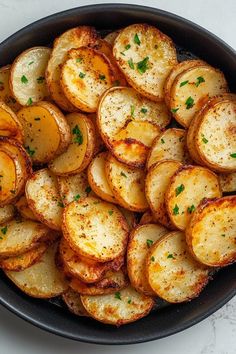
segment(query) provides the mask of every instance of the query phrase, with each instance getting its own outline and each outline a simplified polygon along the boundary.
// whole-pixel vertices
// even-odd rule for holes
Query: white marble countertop
[[[236,354],[236,297],[221,309],[204,321],[185,331],[167,338],[158,341],[130,346],[100,346],[74,342],[45,332],[16,317],[4,308],[0,306],[0,353],[15,354],[50,354],[54,353],[61,354],[76,354],[80,353],[97,354],[128,354],[158,353],[173,354]],[[235,34],[236,28],[235,18],[236,12],[236,0],[225,0],[223,4],[221,0],[148,0],[130,1],[113,1],[115,3],[132,3],[155,7],[180,15],[201,25],[220,37],[236,49],[236,38]],[[112,1],[61,0],[0,0],[0,42],[4,39],[27,24],[53,13],[78,6],[96,3],[111,3]]]

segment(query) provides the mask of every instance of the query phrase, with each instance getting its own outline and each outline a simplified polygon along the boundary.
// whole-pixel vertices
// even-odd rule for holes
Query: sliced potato
[[[46,79],[48,88],[53,99],[61,109],[71,112],[76,111],[76,109],[68,100],[65,96],[61,87],[60,82],[61,71],[61,67],[67,56],[68,51],[73,48],[78,48],[82,46],[87,46],[87,45],[96,43],[97,35],[95,29],[91,27],[87,26],[82,26],[73,28],[65,32],[55,39],[52,52],[47,66],[46,75]]]
[[[132,231],[129,240],[127,252],[127,266],[129,278],[132,285],[136,290],[147,295],[151,296],[155,296],[155,292],[151,288],[147,281],[146,274],[146,258],[150,247],[164,235],[169,231],[163,226],[159,224],[146,224],[138,227]]]
[[[222,191],[223,192],[225,193],[230,192],[235,192],[236,190],[236,172],[228,174],[222,174],[224,173],[219,174],[219,180]]]
[[[96,112],[99,100],[101,96],[108,88],[112,87],[113,83],[116,79],[116,74],[112,65],[105,55],[95,49],[86,47],[82,47],[77,49],[71,49],[68,54],[68,56],[62,67],[61,76],[61,85],[66,96],[71,103],[76,107],[86,112]]]
[[[124,255],[126,247],[128,235],[128,225],[123,215],[114,205],[92,197],[88,197],[76,202],[74,201],[66,207],[63,216],[63,232],[64,236],[70,245],[75,251],[84,256],[101,262],[105,262],[110,261],[120,256]]]
[[[182,129],[172,128],[168,129],[155,139],[149,153],[147,161],[147,166],[148,170],[154,164],[163,160],[175,160],[180,162],[184,164],[188,164],[191,160],[186,145],[186,132]]]
[[[146,195],[148,202],[153,214],[155,219],[168,228],[173,229],[173,225],[167,213],[165,202],[165,194],[169,184],[171,178],[176,171],[181,167],[181,163],[177,161],[171,160],[167,160],[161,162],[154,165],[150,168],[146,177],[145,187]]]
[[[201,158],[197,150],[195,143],[196,130],[197,130],[203,111],[204,113],[205,105],[203,105],[203,107],[195,114],[187,131],[187,145],[188,151],[191,157],[194,161],[195,163],[199,165],[203,165],[202,159]],[[212,99],[208,100],[211,101]]]
[[[66,151],[60,155],[49,164],[49,168],[57,175],[62,175],[76,174],[82,171],[87,167],[91,160],[94,152],[95,144],[95,132],[94,126],[91,120],[84,115],[79,113],[72,113],[66,116],[72,135],[72,139],[71,143]]]
[[[195,146],[200,157],[204,164],[215,171],[224,172],[232,172],[236,171],[236,95],[232,96],[224,95],[223,97],[212,101],[208,104],[201,116],[201,119],[196,130],[195,141]]]
[[[105,166],[108,154],[108,152],[103,152],[94,157],[94,158],[91,162],[88,169],[88,178],[89,184],[94,192],[95,193],[101,198],[106,201],[113,203],[116,203],[116,201],[112,191],[108,183],[105,172]]]
[[[90,120],[91,118],[91,122],[92,121],[95,128],[95,139],[94,156],[95,156],[99,153],[105,151],[106,149],[105,143],[103,141],[98,128],[97,125],[96,118],[96,114],[92,113],[87,115]]]
[[[222,72],[206,64],[204,65],[198,66],[190,68],[177,76],[172,85],[170,96],[170,108],[176,120],[184,127],[189,127],[191,121],[195,114],[209,98],[222,93],[228,92],[228,88],[226,80]]]
[[[123,265],[124,261],[124,257],[120,257],[114,261],[102,263],[92,260],[82,256],[75,252],[73,250],[69,245],[67,241],[63,238],[60,243],[60,247],[59,249],[60,255],[62,262],[62,267],[64,271],[68,276],[72,276],[78,278],[82,281],[88,283],[93,283],[99,281],[105,274],[109,269],[118,270]]]
[[[176,232],[172,232],[164,236],[152,246],[146,260],[147,274],[147,278],[150,285],[153,290],[158,296],[171,303],[178,303],[190,300],[198,296],[210,279],[208,268],[196,262],[189,253],[184,233],[177,231]]]
[[[175,65],[172,69],[165,82],[164,87],[165,101],[168,107],[170,105],[171,89],[174,82],[177,76],[190,68],[202,65],[206,64],[205,63],[205,62],[201,60],[186,60],[184,61],[179,63]]]
[[[47,169],[42,169],[33,173],[26,183],[25,191],[28,204],[37,218],[39,220],[46,225],[52,229],[56,230],[60,230],[62,221],[63,205],[61,198],[58,191],[57,180],[53,173]]]
[[[92,296],[105,294],[109,294],[114,293],[122,289],[128,285],[128,281],[125,273],[121,270],[120,270],[116,272],[112,271],[108,271],[106,275],[103,279],[98,282],[94,283],[85,283],[76,278],[72,278],[69,282],[69,286],[75,291],[81,294],[86,295],[92,295]]]
[[[88,182],[87,175],[87,171],[85,170],[75,175],[61,176],[57,176],[58,186],[59,192],[64,205],[68,205],[70,203],[75,200],[79,200],[81,198],[87,197],[89,194],[91,197],[91,188]]]
[[[171,70],[177,63],[176,51],[172,40],[161,32],[156,28],[147,24],[134,24],[127,27],[120,32],[115,41],[113,49],[113,53],[121,70],[123,71],[129,84],[144,96],[156,101],[162,101],[164,98],[164,83]]]
[[[169,216],[173,224],[180,230],[185,230],[192,215],[203,198],[212,198],[221,197],[221,190],[218,178],[213,172],[205,168],[197,166],[183,166],[174,174],[170,180],[165,196],[166,205]]]
[[[2,207],[0,207],[0,224],[5,223],[9,221],[14,217],[15,211],[14,205],[13,205],[10,204],[6,205]]]
[[[48,238],[49,229],[45,226],[37,222],[22,219],[22,220],[15,219],[0,225],[0,256],[5,257],[17,256],[37,247],[39,243]]]
[[[108,42],[109,44],[113,46],[115,41],[115,40],[120,32],[121,31],[120,29],[115,31],[114,31],[108,34],[104,37],[104,40]]]
[[[69,311],[78,316],[84,316],[88,317],[89,315],[87,311],[85,309],[83,305],[79,294],[72,289],[70,287],[66,292],[62,294],[62,298],[69,310]]]
[[[24,194],[16,203],[15,205],[18,211],[21,215],[23,218],[32,220],[36,221],[38,220],[29,206],[26,198]]]
[[[121,211],[125,218],[129,227],[130,232],[134,227],[138,226],[137,225],[137,215],[135,215],[135,213],[131,211],[120,206],[118,206],[118,209]]]
[[[147,210],[142,216],[139,222],[139,225],[152,224],[158,223],[157,222],[152,212],[150,211],[152,210]]]
[[[21,107],[21,106],[15,99],[12,95],[9,84],[10,71],[11,67],[10,65],[6,65],[8,66],[1,67],[0,70],[0,101],[4,102],[7,105],[15,112],[17,112]]]
[[[114,87],[104,93],[99,104],[97,119],[98,128],[105,143],[119,161],[135,167],[140,167],[144,166],[148,151],[152,144],[154,139],[161,134],[160,128],[164,127],[170,122],[170,115],[167,108],[163,102],[159,103],[144,98],[133,89],[126,87]]]
[[[11,91],[15,99],[22,105],[30,105],[33,103],[40,101],[49,96],[46,84],[45,77],[45,72],[50,55],[51,49],[47,47],[33,47],[21,53],[14,61],[11,67],[9,82]]]
[[[109,155],[107,159],[106,166],[106,175],[108,182],[115,197],[118,203],[125,208],[132,211],[143,212],[148,208],[148,204],[146,198],[144,190],[145,189],[144,182],[145,175],[143,170],[131,168],[126,165],[121,163],[115,159],[112,155]]]
[[[54,105],[46,101],[42,101],[30,106],[24,107],[16,114],[23,127],[24,133],[24,144],[34,164],[41,164],[49,162],[58,155],[65,151],[71,141],[70,128],[62,112]]]
[[[133,288],[129,286],[114,294],[93,296],[85,295],[81,295],[81,301],[89,315],[100,322],[118,326],[132,322],[133,322],[147,315],[151,310],[154,304],[154,300],[152,298],[139,293]]]
[[[192,218],[191,219],[186,231],[186,237],[188,245],[194,257],[202,263],[214,267],[225,266],[236,261],[236,245],[235,241],[236,237],[236,223],[235,219],[236,211],[236,196],[229,196],[213,200],[203,201],[196,210]]]
[[[55,254],[57,250],[57,243],[52,244],[44,254],[39,262],[24,270],[18,272],[10,271],[5,272],[8,277],[12,280],[15,285],[28,295],[38,298],[49,298],[57,296],[61,294],[66,291],[68,286],[62,275],[56,267],[55,262]]]
[[[0,136],[6,136],[15,139],[21,143],[23,143],[23,135],[24,135],[22,126],[16,115],[12,110],[12,109],[5,104],[5,103],[0,101]],[[1,90],[0,88],[0,92],[1,94]]]

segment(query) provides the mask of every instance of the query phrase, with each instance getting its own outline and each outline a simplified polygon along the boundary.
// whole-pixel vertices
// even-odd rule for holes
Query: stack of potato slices
[[[16,286],[30,296],[44,299],[59,296],[74,315],[93,318],[101,322],[118,326],[141,319],[151,311],[158,297],[172,304],[191,300],[198,296],[211,278],[212,271],[236,262],[236,95],[230,92],[223,73],[202,60],[188,60],[178,63],[175,46],[172,40],[156,28],[146,24],[134,24],[108,34],[103,40],[93,27],[85,26],[70,29],[54,40],[53,48],[41,47],[30,48],[19,55],[11,65],[0,68],[0,267]]]

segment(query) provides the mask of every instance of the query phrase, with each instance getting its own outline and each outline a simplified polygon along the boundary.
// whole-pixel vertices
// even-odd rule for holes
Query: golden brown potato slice
[[[105,92],[99,104],[97,120],[98,127],[103,140],[107,146],[116,157],[120,161],[135,167],[140,167],[144,166],[148,151],[152,144],[154,139],[161,134],[160,128],[166,127],[170,120],[170,115],[164,103],[155,102],[143,97],[132,88],[124,87],[115,87]]]
[[[169,184],[171,178],[176,171],[181,167],[181,163],[177,161],[171,160],[167,160],[161,162],[154,165],[150,168],[146,177],[145,187],[145,191],[148,202],[153,214],[155,219],[168,228],[173,229],[173,225],[168,215],[165,204],[165,194]]]
[[[61,176],[57,176],[58,186],[59,192],[62,199],[64,205],[68,205],[70,203],[75,200],[79,200],[81,198],[87,197],[89,194],[91,197],[91,188],[88,182],[87,175],[87,171],[85,170],[75,175]]]
[[[15,139],[21,143],[23,143],[23,135],[24,135],[22,126],[16,115],[5,103],[0,101],[0,136],[6,136]],[[1,89],[0,92],[1,94]]]
[[[33,103],[40,101],[49,96],[46,84],[45,77],[45,72],[50,55],[51,49],[47,47],[33,47],[21,53],[14,61],[11,67],[9,82],[11,91],[15,99],[22,105],[30,105]]]
[[[165,82],[164,87],[164,92],[165,96],[164,98],[167,105],[169,107],[170,105],[171,89],[174,82],[177,76],[188,69],[194,67],[206,64],[204,61],[200,60],[186,60],[184,61],[179,63],[175,65],[172,69]]]
[[[125,208],[132,211],[143,212],[148,208],[148,204],[146,198],[144,190],[145,188],[145,174],[143,170],[139,169],[135,169],[123,164],[118,161],[110,154],[107,159],[106,166],[106,174],[108,182],[115,197],[118,203]]]
[[[0,207],[0,224],[5,223],[9,221],[14,217],[15,211],[14,205],[13,205],[10,204],[6,205],[2,207]]]
[[[72,289],[71,288],[67,288],[69,289],[64,293],[62,294],[62,298],[69,310],[69,311],[78,316],[84,316],[89,317],[89,315],[88,313],[85,309],[83,305],[79,294]]]
[[[196,130],[197,130],[203,111],[204,112],[205,104],[195,115],[192,120],[190,125],[187,131],[187,141],[186,139],[188,151],[191,157],[194,161],[195,163],[199,165],[203,165],[202,159],[201,158],[197,150],[195,143]],[[211,101],[212,99],[208,100]]]
[[[23,220],[14,219],[6,223],[0,224],[0,256],[5,257],[17,256],[26,252],[27,251],[37,247],[38,243],[48,238],[49,229],[45,226],[37,222],[21,219]]]
[[[236,95],[232,96],[224,95],[223,97],[212,101],[206,106],[203,112],[195,134],[195,145],[198,153],[201,159],[206,166],[216,171],[223,172],[232,172],[236,171]]]
[[[157,222],[157,221],[154,216],[152,212],[150,211],[152,210],[147,210],[142,216],[139,222],[139,225],[152,224],[158,223]]]
[[[37,218],[39,220],[46,225],[52,229],[57,230],[61,229],[62,218],[63,208],[64,206],[60,196],[58,190],[57,180],[53,173],[47,169],[42,169],[33,173],[26,183],[25,191],[28,204]]]
[[[153,290],[158,296],[171,303],[178,303],[190,300],[198,296],[210,279],[208,268],[195,261],[190,254],[187,246],[184,233],[178,231],[172,232],[164,236],[152,246],[147,256],[146,262],[147,276],[148,282]]]
[[[209,98],[222,93],[228,92],[228,88],[226,80],[222,72],[206,64],[199,66],[193,67],[179,74],[172,85],[170,96],[170,108],[176,120],[184,127],[189,127],[191,121],[195,114]]]
[[[66,207],[63,216],[63,232],[64,236],[70,245],[75,251],[84,256],[101,262],[105,262],[110,261],[120,256],[124,255],[126,247],[128,235],[128,225],[122,213],[112,204],[103,201],[97,198],[88,197],[81,200],[73,202]]]
[[[114,31],[108,34],[104,37],[104,40],[108,42],[109,44],[113,46],[116,38],[117,38],[118,35],[121,31],[121,29]]]
[[[28,219],[35,221],[37,221],[38,220],[29,206],[26,198],[24,194],[16,203],[15,205],[18,211],[23,218]]]
[[[48,88],[51,95],[53,99],[61,109],[70,112],[76,111],[76,109],[68,100],[65,96],[61,87],[60,83],[61,71],[61,67],[65,60],[67,56],[68,51],[73,48],[78,48],[82,46],[85,46],[96,43],[97,38],[97,34],[94,28],[87,26],[82,26],[73,28],[65,32],[54,40],[53,49],[48,63],[46,73],[46,79]]]
[[[69,245],[67,241],[63,238],[60,243],[59,251],[62,263],[62,267],[66,275],[71,276],[78,278],[82,281],[88,283],[93,283],[99,281],[105,274],[109,269],[118,270],[121,268],[124,263],[124,256],[118,258],[113,261],[102,263],[92,260],[82,256],[75,252],[73,250]]]
[[[130,232],[134,227],[136,227],[138,222],[137,221],[137,215],[135,215],[135,213],[131,211],[120,206],[118,206],[118,209],[121,211],[125,218],[129,227]]]
[[[146,258],[150,247],[164,235],[169,231],[163,226],[159,224],[148,224],[140,226],[133,230],[130,236],[127,251],[127,266],[129,278],[132,285],[136,290],[146,295],[153,296],[157,295],[152,289],[147,281],[146,274]]]
[[[72,138],[71,144],[69,145],[68,149],[49,164],[49,168],[57,175],[65,175],[76,174],[82,171],[87,167],[91,160],[93,156],[95,145],[95,129],[93,124],[91,120],[84,115],[79,113],[72,113],[66,116],[66,117],[71,130]]]
[[[101,96],[108,88],[112,87],[113,83],[116,79],[116,74],[108,58],[100,52],[92,48],[86,47],[82,47],[77,49],[72,49],[69,51],[67,59],[62,67],[61,76],[61,85],[66,96],[73,105],[79,109],[86,112],[96,112],[99,100]]]
[[[63,153],[70,143],[71,140],[70,129],[66,119],[60,110],[54,105],[45,101],[41,101],[31,106],[23,107],[17,114],[19,120],[23,127],[24,133],[24,145],[34,164],[43,164],[48,162],[55,158],[59,154]]]
[[[129,286],[119,291],[114,294],[93,296],[85,295],[81,295],[81,301],[89,315],[95,319],[103,323],[114,325],[118,326],[133,322],[147,315],[151,310],[154,304],[154,300],[152,298],[139,293],[133,288]]]
[[[108,154],[108,152],[103,152],[94,157],[89,166],[88,171],[88,178],[89,184],[94,192],[95,193],[101,198],[106,201],[113,203],[116,203],[116,200],[110,187],[107,180],[105,172],[105,166]]]
[[[21,106],[15,99],[12,95],[9,84],[10,70],[11,66],[9,65],[5,66],[0,68],[0,101],[4,102],[7,105],[14,111],[12,112],[17,112],[21,107]]]
[[[180,230],[185,230],[196,208],[204,198],[212,198],[221,197],[221,190],[218,178],[213,172],[203,167],[195,166],[183,166],[174,174],[170,180],[165,196],[166,206],[169,216],[173,224]]]
[[[147,167],[148,169],[156,163],[165,160],[173,160],[178,161],[184,164],[188,164],[191,160],[187,149],[186,142],[186,131],[182,129],[171,128],[168,129],[155,139],[149,153],[147,160]]]
[[[230,192],[235,192],[236,190],[236,172],[228,174],[222,174],[224,173],[219,174],[219,180],[222,191],[223,192],[225,193]]]
[[[134,24],[127,27],[120,32],[115,41],[113,49],[113,53],[121,70],[123,71],[129,84],[144,96],[156,101],[162,101],[164,98],[164,84],[166,79],[174,65],[177,65],[176,51],[172,40],[154,27],[146,24]]]
[[[128,280],[126,275],[123,270],[115,271],[117,272],[109,270],[106,274],[104,278],[99,281],[95,283],[87,283],[83,282],[76,278],[72,278],[69,282],[69,286],[75,291],[81,294],[86,295],[92,295],[92,296],[105,294],[109,294],[114,293],[122,289],[128,285]]]
[[[235,241],[236,235],[236,224],[235,220],[236,210],[236,196],[229,196],[213,200],[203,201],[196,210],[192,218],[191,219],[186,231],[186,237],[189,248],[196,259],[202,263],[214,267],[219,267],[228,265],[236,261],[236,245]]]
[[[18,272],[10,271],[5,272],[8,277],[12,280],[15,285],[28,295],[38,298],[49,298],[57,296],[61,294],[66,291],[68,286],[62,275],[57,268],[55,264],[55,253],[56,253],[58,244],[54,242],[47,250],[44,254],[39,262],[24,270]]]

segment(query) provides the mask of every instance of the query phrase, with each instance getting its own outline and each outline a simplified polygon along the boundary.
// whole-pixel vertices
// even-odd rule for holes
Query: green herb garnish
[[[29,146],[26,146],[25,148],[29,156],[31,157],[35,154],[35,150],[31,150]]]
[[[82,80],[86,75],[85,73],[81,72],[80,71],[79,76]]]
[[[185,103],[186,107],[186,109],[189,109],[193,107],[194,105],[194,99],[190,96],[189,96],[186,101]]]
[[[180,87],[184,86],[184,85],[188,84],[189,81],[187,80],[185,81],[184,81],[180,83]]]
[[[229,157],[236,158],[236,153],[233,153],[229,155],[231,156]]]
[[[129,298],[127,302],[129,304],[131,304],[131,299]]]
[[[208,141],[202,133],[202,140],[205,145],[206,143],[207,145]]]
[[[128,62],[129,67],[133,70],[135,69],[134,64],[132,59],[129,59]]]
[[[114,211],[110,210],[108,212],[110,216],[112,215]]]
[[[151,258],[152,263],[153,262],[155,261],[155,257],[153,255]]]
[[[78,194],[76,196],[75,195],[73,199],[75,200],[73,201],[78,201],[79,200],[81,196]]]
[[[187,208],[188,213],[190,213],[190,214],[195,211],[195,207],[196,206],[192,205],[191,206]]]
[[[30,65],[31,65],[35,62],[33,61],[32,61],[27,64]]]
[[[145,108],[141,108],[141,113],[146,114],[148,110]]]
[[[134,117],[135,106],[133,105],[131,105],[131,116]]]
[[[171,109],[172,114],[173,113],[176,113],[179,109],[180,108],[175,108]]]
[[[148,239],[147,238],[146,243],[149,249],[152,245],[153,243],[153,241],[149,239]]]
[[[6,235],[8,227],[6,226],[2,228],[1,229],[1,233],[4,235]]]
[[[136,33],[134,37],[134,43],[140,46],[141,42],[137,33]]]
[[[106,76],[104,75],[99,74],[99,79],[101,80],[105,80]]]
[[[116,292],[114,295],[115,299],[117,299],[121,300],[121,297],[120,292]]]
[[[32,105],[33,101],[31,97],[30,96],[27,102],[28,107],[30,105]]]
[[[205,82],[205,80],[201,75],[200,77],[198,77],[196,82],[195,85],[197,88],[201,83]]]
[[[161,138],[161,143],[164,144],[165,142],[163,138]]]
[[[81,63],[82,62],[82,58],[77,58],[76,61],[77,63]]]
[[[80,130],[78,125],[76,125],[72,130],[72,134],[75,135],[74,142],[79,144],[80,146],[83,142],[83,136]]]
[[[120,174],[120,175],[126,178],[127,178],[127,176],[122,170]]]
[[[183,192],[185,188],[183,184],[179,185],[175,190],[176,196],[177,196],[182,192]]]
[[[174,208],[173,209],[173,213],[174,215],[178,215],[179,213],[179,208],[177,204],[176,204]]]
[[[88,195],[92,190],[90,186],[87,186],[85,190],[85,191]]]
[[[21,81],[23,84],[27,84],[28,82],[28,80],[26,76],[24,75],[21,77]]]
[[[147,57],[145,58],[141,61],[137,63],[137,69],[140,74],[141,74],[145,73],[148,68],[148,64],[147,66],[149,58],[150,57]]]
[[[172,258],[170,259],[174,259],[176,258],[172,255],[174,254],[168,254],[167,258],[169,259]]]
[[[223,237],[227,236],[225,234],[221,234],[222,238]]]

